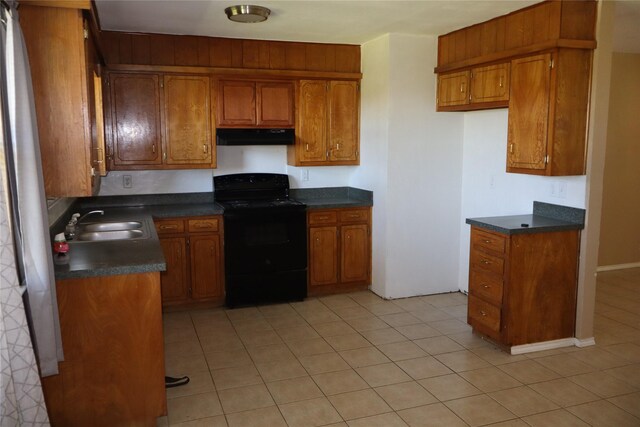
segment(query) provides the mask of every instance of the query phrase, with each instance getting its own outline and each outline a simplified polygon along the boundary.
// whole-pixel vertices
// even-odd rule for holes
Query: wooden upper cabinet
[[[124,72],[109,73],[110,97],[105,102],[108,111],[107,130],[110,169],[117,170],[146,169],[175,169],[212,168],[216,166],[216,160],[211,99],[211,85],[209,76],[175,74]]]
[[[240,80],[218,80],[218,92],[216,122],[218,127],[225,128],[269,128],[273,127],[282,128],[292,128],[294,124],[294,117],[295,103],[293,82]]]
[[[299,158],[300,162],[324,162],[327,157],[326,149],[327,121],[327,82],[320,80],[312,80],[310,81],[301,81],[299,89],[298,118],[296,129],[296,145],[299,149]]]
[[[156,74],[111,73],[109,77],[111,112],[111,156],[113,166],[142,165],[162,165],[161,146],[162,142],[161,129],[161,103],[159,82],[160,76]]]
[[[91,34],[85,40],[84,33],[85,25],[82,11],[70,8],[44,7],[24,4],[20,8],[20,21],[27,49],[33,87],[45,192],[47,197],[67,197],[90,196],[96,193],[100,182],[99,176],[94,169],[97,165],[99,147],[96,108],[92,103],[94,99],[93,71],[97,68],[98,60]]]
[[[256,124],[259,126],[268,126],[289,128],[294,126],[295,120],[294,113],[295,109],[294,84],[291,82],[256,82],[257,113]]]
[[[509,101],[510,73],[510,63],[499,64],[482,67],[476,67],[471,70],[471,80],[470,103],[481,103],[501,101]]]
[[[164,107],[165,141],[166,163],[170,165],[211,164],[213,155],[212,142],[212,127],[210,97],[210,84],[208,76],[196,76],[164,75]]]
[[[582,175],[586,169],[586,148],[589,100],[591,80],[592,51],[583,49],[559,49],[551,53],[516,59],[511,63],[511,98],[509,102],[507,172],[534,174],[553,176]]]
[[[355,81],[339,81],[303,80],[299,82],[298,99],[298,105],[296,119],[296,145],[288,147],[288,163],[295,165],[320,166],[325,165],[359,165],[359,83]]]
[[[544,170],[546,162],[550,87],[551,73],[551,54],[544,54],[518,59],[512,61],[511,78],[511,101],[509,110],[508,129],[508,140],[507,169],[520,168],[534,170]]]
[[[359,136],[359,103],[358,82],[352,81],[331,81],[329,84],[329,118],[328,135],[329,161],[341,161],[358,162]]]
[[[465,71],[461,72],[439,74],[438,77],[437,108],[452,106],[465,105],[469,103],[469,95],[468,95],[470,75],[470,71]]]
[[[218,107],[216,117],[218,127],[251,126],[256,126],[256,89],[255,82],[251,81],[236,81],[220,80],[218,86]]]
[[[508,106],[509,94],[509,62],[476,68],[459,72],[443,73],[438,75],[438,86],[437,111],[462,111],[493,108],[499,108]]]

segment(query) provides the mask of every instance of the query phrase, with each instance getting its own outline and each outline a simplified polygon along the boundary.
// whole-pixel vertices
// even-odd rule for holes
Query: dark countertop
[[[66,264],[54,264],[55,279],[67,279],[139,273],[158,271],[164,271],[166,267],[165,260],[151,216],[141,208],[105,208],[105,216],[99,216],[100,221],[142,221],[148,233],[147,238],[129,240],[69,242],[70,249],[68,254],[69,260]],[[85,223],[91,223],[90,216]]]
[[[222,207],[214,203],[207,204],[161,205],[126,207],[104,207],[105,215],[93,217],[94,220],[107,221],[144,221],[150,236],[145,239],[140,239],[94,242],[78,242],[70,241],[69,264],[54,265],[55,279],[65,279],[162,271],[166,269],[165,260],[153,222],[153,218],[162,218],[218,215],[223,213]],[[83,221],[88,223],[92,222],[92,216]],[[83,208],[81,212],[87,211]]]
[[[574,208],[538,202],[534,202],[533,214],[474,218],[467,218],[465,223],[488,230],[510,235],[573,230],[579,230],[584,228],[584,209]],[[526,223],[528,226],[521,225]]]
[[[91,210],[102,209],[106,215],[99,217],[100,221],[112,221],[133,220],[144,221],[148,228],[149,237],[145,239],[92,242],[70,242],[69,264],[55,265],[55,279],[66,279],[140,273],[166,270],[166,264],[153,221],[154,218],[168,218],[217,215],[223,214],[223,208],[215,202],[213,193],[185,193],[174,194],[93,197],[79,199],[59,221],[51,229],[52,236],[62,231],[72,212],[86,213]],[[301,201],[311,209],[373,206],[372,192],[349,187],[334,187],[332,188],[291,189],[291,197]],[[90,216],[85,222],[92,222]]]
[[[373,206],[373,194],[371,191],[359,189],[351,187],[332,187],[327,188],[294,189],[290,190],[290,196],[295,199],[307,205],[308,209],[323,209]]]

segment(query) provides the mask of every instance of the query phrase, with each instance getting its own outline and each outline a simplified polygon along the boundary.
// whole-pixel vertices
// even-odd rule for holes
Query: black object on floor
[[[188,384],[190,380],[188,376],[184,376],[179,378],[165,376],[165,387],[168,388],[176,387]]]

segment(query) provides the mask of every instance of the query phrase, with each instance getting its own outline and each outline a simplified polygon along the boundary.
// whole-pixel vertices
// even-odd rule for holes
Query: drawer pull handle
[[[160,228],[161,229],[163,230],[168,229],[176,229],[177,227],[177,225],[161,225]]]
[[[330,218],[327,216],[318,216],[317,219],[320,220],[324,220]]]
[[[481,309],[480,313],[484,318],[486,316],[486,312],[482,310]]]
[[[491,262],[485,259],[482,259],[480,262],[485,265],[490,265],[491,263]]]
[[[492,242],[492,240],[486,239],[484,239],[483,242],[487,244],[493,243]]]
[[[349,217],[352,218],[357,218],[361,215],[357,214],[349,214]]]
[[[488,285],[484,284],[481,286],[485,289],[489,289],[491,287]]]
[[[212,224],[207,222],[208,223],[196,223],[195,226],[197,228],[210,228],[214,226]]]

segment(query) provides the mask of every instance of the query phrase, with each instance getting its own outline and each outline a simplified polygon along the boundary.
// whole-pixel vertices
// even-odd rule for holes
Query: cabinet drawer
[[[315,212],[309,212],[309,225],[314,225],[336,223],[337,221],[337,213],[334,211],[319,211]]]
[[[469,320],[478,323],[491,330],[496,332],[500,332],[500,326],[501,310],[497,307],[473,296],[469,296],[468,301],[468,314]]]
[[[175,220],[156,220],[154,221],[156,229],[158,234],[180,233],[184,232],[184,221],[180,220]]]
[[[503,281],[502,277],[473,269],[470,272],[469,289],[472,294],[498,305],[502,305],[503,285]]]
[[[188,232],[215,232],[219,231],[219,218],[203,218],[201,219],[191,219],[187,221],[188,225]]]
[[[474,228],[471,235],[472,247],[479,247],[500,253],[504,253],[506,244],[506,238],[498,235],[482,231]]]
[[[504,259],[490,255],[478,250],[472,249],[471,254],[471,270],[481,271],[493,273],[502,276],[504,269]]]
[[[344,210],[339,212],[340,222],[368,222],[369,218],[369,213],[368,209],[354,209],[352,210]]]

